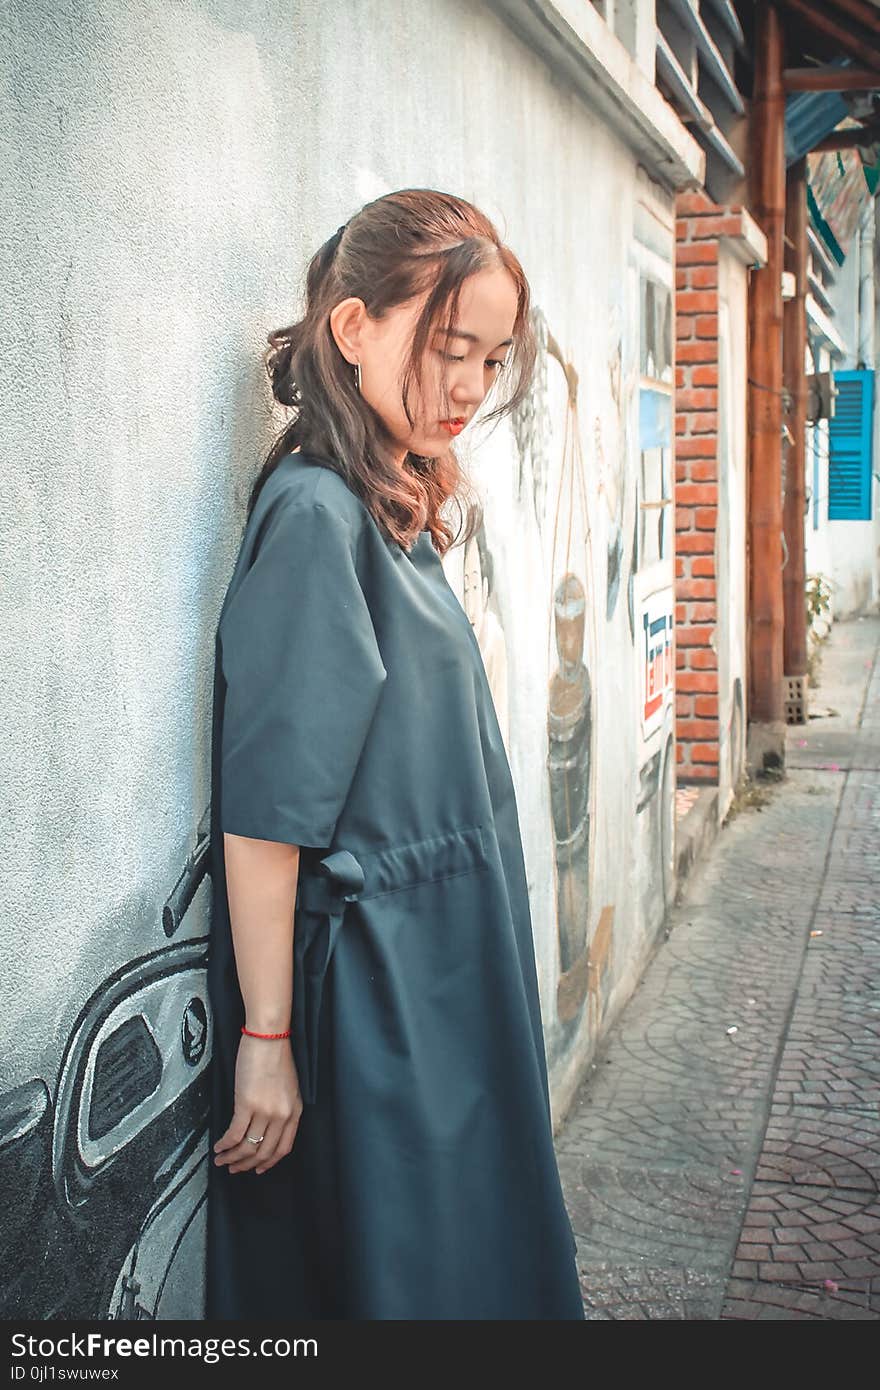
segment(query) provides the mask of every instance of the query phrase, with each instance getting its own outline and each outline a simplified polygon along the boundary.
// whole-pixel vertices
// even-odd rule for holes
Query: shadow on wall
[[[4,1272],[0,1309],[2,1318],[115,1320],[198,1319],[203,1316],[206,1166],[208,1159],[208,1073],[211,1033],[205,974],[208,937],[168,945],[126,964],[100,983],[80,1011],[63,1051],[54,1105],[48,1080],[34,1077],[0,1097],[0,1168],[5,1199],[0,1210],[0,1243]],[[209,867],[210,806],[198,826],[194,849],[162,910],[165,937],[174,937]]]

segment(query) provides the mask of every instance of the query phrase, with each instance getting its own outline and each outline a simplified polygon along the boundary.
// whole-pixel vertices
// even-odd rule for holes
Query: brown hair
[[[269,334],[265,363],[275,399],[298,412],[274,442],[250,493],[249,514],[262,485],[281,459],[297,446],[332,466],[361,498],[385,535],[408,549],[426,527],[441,555],[456,541],[464,542],[477,532],[483,512],[451,447],[435,459],[407,453],[402,474],[394,462],[392,440],[380,417],[358,392],[353,367],[339,351],[328,322],[331,308],[348,296],[361,298],[371,316],[379,319],[389,310],[429,291],[415,328],[402,383],[403,406],[410,424],[409,388],[413,380],[421,384],[420,363],[430,336],[437,327],[455,327],[461,285],[477,271],[500,264],[507,268],[517,286],[518,302],[512,345],[499,378],[510,384],[499,404],[482,417],[487,423],[511,412],[528,394],[538,348],[530,318],[530,290],[518,258],[501,241],[491,220],[465,200],[434,189],[397,190],[366,204],[313,255],[307,269],[305,314],[298,322]],[[456,535],[439,513],[450,498],[458,505],[460,528]]]

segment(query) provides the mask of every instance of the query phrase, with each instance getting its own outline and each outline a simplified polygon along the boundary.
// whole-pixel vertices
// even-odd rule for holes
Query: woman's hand
[[[291,1151],[303,1108],[300,1087],[289,1039],[268,1040],[254,1038],[242,1033],[236,1060],[234,1114],[227,1130],[214,1145],[216,1165],[229,1164],[229,1173],[255,1168],[260,1174]],[[247,1141],[247,1135],[255,1138],[264,1135],[262,1143],[256,1145]]]

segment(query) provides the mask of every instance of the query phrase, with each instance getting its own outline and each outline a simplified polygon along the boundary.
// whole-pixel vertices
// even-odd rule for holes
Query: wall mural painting
[[[671,905],[674,888],[674,818],[675,750],[673,725],[675,666],[674,628],[674,593],[670,589],[652,594],[642,611],[643,657],[641,665],[641,717],[643,746],[651,751],[640,767],[636,812],[643,815],[647,808],[655,812],[656,825],[651,828],[659,859],[660,877],[665,909]]]
[[[5,1272],[0,1299],[0,1316],[10,1319],[149,1320],[199,1317],[203,1294],[206,1169],[208,1158],[208,1076],[212,1037],[206,988],[207,936],[201,935],[158,946],[94,983],[68,1034],[56,1077],[33,1077],[0,1095],[0,1154],[10,1198],[0,1209],[0,1236]],[[209,871],[210,806],[197,827],[194,846],[159,916],[167,943],[183,927],[188,908]]]
[[[673,436],[672,292],[670,286],[644,273],[640,277],[639,496],[637,536],[634,542],[643,587],[639,628],[641,640],[640,691],[642,748],[648,753],[640,768],[636,810],[639,815],[650,809],[657,823],[652,828],[657,849],[665,907],[670,903],[674,887],[674,787],[675,783],[674,694],[675,672],[673,566]]]
[[[589,896],[590,794],[591,743],[593,726],[591,685],[588,670],[583,660],[586,600],[584,586],[574,573],[569,572],[559,581],[554,596],[553,622],[557,664],[550,681],[548,707],[548,764],[557,872],[557,915],[559,939],[560,967],[563,977],[572,978],[572,972],[585,969]],[[578,1004],[583,1001],[585,981],[580,975],[577,980]]]
[[[560,973],[557,989],[557,1012],[560,1023],[574,1031],[592,989],[598,1017],[598,978],[592,953],[597,945],[605,964],[610,950],[610,919],[605,918],[600,940],[589,940],[590,894],[594,878],[595,838],[591,828],[596,774],[595,748],[596,710],[595,691],[590,672],[595,669],[597,608],[593,586],[592,537],[577,409],[578,375],[549,330],[546,334],[547,351],[563,371],[566,389],[566,409],[562,459],[549,539],[550,578],[548,640],[548,772],[554,843],[557,927]]]
[[[495,609],[496,599],[493,580],[494,570],[492,555],[487,543],[484,526],[482,522],[476,534],[466,543],[463,563],[462,602],[480,648],[505,748],[510,756],[510,727],[508,689],[508,665],[506,639],[500,616]]]
[[[631,641],[635,644],[636,636],[636,618],[635,579],[639,566],[639,526],[641,514],[639,504],[639,487],[637,479],[633,486],[634,502],[632,512],[629,573],[627,583],[627,617]]]
[[[550,336],[547,321],[539,306],[533,305],[530,311],[530,317],[538,348],[535,369],[530,390],[509,417],[517,448],[518,464],[516,479],[516,501],[521,504],[528,498],[539,533],[543,533],[548,516],[547,497],[549,477],[548,441],[552,436],[552,424],[548,399],[548,344]]]
[[[641,279],[639,429],[641,499],[640,556],[641,569],[670,558],[673,543],[672,476],[673,461],[672,412],[673,365],[672,360],[672,296],[670,287],[644,275]]]
[[[639,365],[634,352],[636,333],[625,334],[625,324],[629,318],[627,285],[635,281],[636,269],[629,266],[626,284],[615,278],[609,280],[605,363],[607,370],[603,377],[606,393],[602,408],[595,416],[593,430],[597,497],[603,502],[607,529],[605,545],[606,563],[605,618],[609,622],[613,619],[625,579],[627,617],[631,641],[636,639],[634,578],[637,568],[638,479],[635,459],[630,459],[634,403],[639,385]]]
[[[590,1029],[594,1035],[598,1033],[608,989],[608,978],[613,941],[614,905],[606,905],[602,910],[590,944],[589,961],[588,1008]]]
[[[625,539],[628,532],[626,517],[632,489],[627,467],[627,429],[631,402],[636,383],[635,371],[625,371],[621,304],[624,296],[623,286],[609,286],[607,349],[607,406],[593,419],[597,496],[605,503],[607,517],[605,618],[610,622],[616,610],[623,574]]]
[[[672,543],[672,476],[671,397],[650,387],[640,390],[640,449],[641,519],[639,551],[642,568],[670,559]]]

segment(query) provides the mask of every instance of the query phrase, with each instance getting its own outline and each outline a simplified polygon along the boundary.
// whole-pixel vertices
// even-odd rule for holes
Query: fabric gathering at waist
[[[423,883],[432,883],[487,867],[486,826],[472,825],[417,841],[356,854],[347,848],[334,849],[315,862],[310,855],[300,866],[297,891],[294,951],[292,1041],[303,1104],[315,1104],[318,1096],[318,1067],[321,1012],[326,978],[343,926],[347,904],[357,899],[375,898]]]
[[[488,864],[486,827],[479,825],[471,825],[416,841],[374,850],[339,848],[321,857],[301,862],[298,904],[308,911],[316,896],[315,908],[319,908],[324,898],[320,885],[333,886],[345,898],[366,899],[409,887],[481,868]]]

